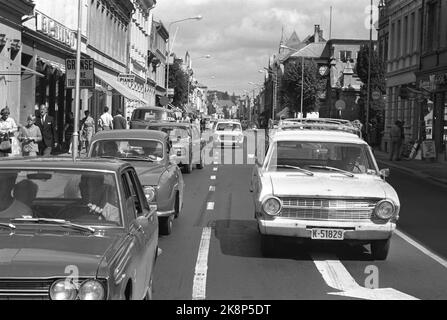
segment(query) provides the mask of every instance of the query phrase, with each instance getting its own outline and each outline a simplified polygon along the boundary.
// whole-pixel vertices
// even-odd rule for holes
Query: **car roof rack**
[[[360,126],[348,120],[336,119],[284,119],[281,124],[279,130],[316,130],[335,131],[339,131],[354,134],[362,138],[362,132]]]

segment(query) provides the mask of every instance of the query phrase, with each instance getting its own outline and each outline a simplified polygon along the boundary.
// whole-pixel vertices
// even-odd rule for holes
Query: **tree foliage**
[[[302,71],[303,65],[301,59],[298,61],[293,61],[286,66],[284,76],[283,76],[280,90],[281,98],[281,104],[283,107],[287,107],[293,112],[301,112]],[[314,112],[319,102],[319,96],[326,88],[326,82],[319,74],[317,64],[313,61],[304,61],[304,114]]]
[[[188,84],[189,78],[186,72],[182,68],[179,62],[175,61],[173,65],[172,64],[170,68],[169,81],[169,87],[175,89],[173,101],[173,105],[180,108],[184,106],[188,101]]]

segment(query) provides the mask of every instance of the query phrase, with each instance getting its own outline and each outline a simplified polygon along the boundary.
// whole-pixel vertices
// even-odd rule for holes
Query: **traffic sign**
[[[344,100],[338,100],[335,105],[336,109],[340,111],[344,111],[346,108],[346,104]]]
[[[81,59],[80,68],[80,89],[86,89],[95,88],[94,59]],[[76,85],[76,59],[66,59],[66,89],[75,89]]]

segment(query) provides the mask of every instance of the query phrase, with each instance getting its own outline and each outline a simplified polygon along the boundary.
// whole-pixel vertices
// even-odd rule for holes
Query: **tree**
[[[184,72],[179,62],[175,61],[173,65],[170,67],[169,82],[169,87],[175,90],[173,102],[173,105],[180,108],[186,104],[188,100],[188,83],[189,79],[188,74]]]
[[[301,59],[298,61],[293,61],[287,65],[283,76],[280,90],[281,96],[281,103],[283,107],[288,107],[293,112],[301,112],[302,71],[303,65]],[[305,61],[304,66],[304,107],[303,109],[305,117],[309,112],[314,112],[319,102],[319,97],[326,88],[326,82],[319,74],[317,64],[313,61]]]
[[[374,130],[381,133],[384,129],[384,113],[385,103],[383,99],[378,100],[376,101],[372,99],[372,94],[374,91],[378,91],[383,94],[386,94],[385,67],[385,63],[380,58],[378,51],[374,50],[372,53],[371,68],[370,102],[369,118],[371,123],[378,128]],[[360,49],[357,62],[356,72],[363,84],[361,89],[360,98],[360,103],[362,114],[362,122],[366,124],[366,109],[368,89],[369,52],[370,48],[369,45],[363,45]],[[369,142],[373,144],[379,142],[374,140],[381,140],[376,137],[370,138]]]

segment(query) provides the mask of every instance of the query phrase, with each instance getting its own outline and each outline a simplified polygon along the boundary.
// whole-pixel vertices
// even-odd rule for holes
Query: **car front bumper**
[[[311,230],[316,228],[327,229],[345,229],[344,240],[361,240],[365,241],[374,240],[385,240],[391,237],[396,228],[396,224],[391,222],[379,224],[369,221],[350,222],[320,221],[299,220],[283,218],[276,218],[273,220],[266,220],[258,219],[258,225],[260,233],[265,235],[291,237],[307,239],[311,239]]]

